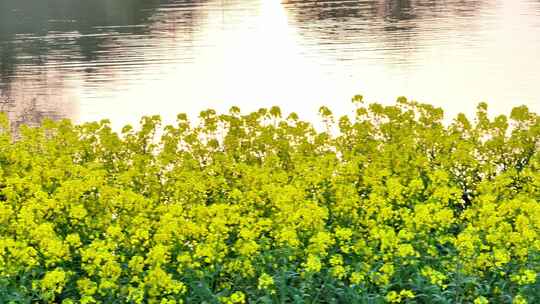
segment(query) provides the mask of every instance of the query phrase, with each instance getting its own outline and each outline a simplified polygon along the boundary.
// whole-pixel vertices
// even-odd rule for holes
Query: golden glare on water
[[[0,83],[0,99],[13,103],[34,102],[48,115],[57,107],[57,116],[68,116],[80,122],[109,118],[117,128],[127,123],[137,123],[141,116],[159,114],[172,123],[177,113],[186,112],[192,116],[207,108],[226,111],[235,104],[245,112],[279,104],[285,112],[298,112],[304,119],[317,120],[317,108],[327,104],[338,114],[351,113],[351,96],[361,93],[370,101],[391,103],[400,95],[443,107],[450,116],[462,111],[472,114],[478,101],[488,101],[493,112],[508,112],[513,106],[524,104],[539,112],[540,80],[540,3],[532,0],[478,0],[465,5],[461,0],[449,0],[443,4],[425,0],[395,1],[329,1],[231,0],[177,1],[155,4],[134,0],[132,10],[142,14],[137,20],[125,10],[109,8],[107,16],[79,16],[80,8],[74,9],[72,17],[65,9],[58,12],[59,16],[32,16],[23,20],[37,21],[34,32],[19,34],[16,29],[0,28],[0,48],[2,64]],[[81,27],[89,20],[95,22],[91,27]],[[49,32],[40,30],[45,26],[52,28]]]
[[[211,108],[226,112],[232,105],[240,105],[243,110],[250,111],[274,105],[281,105],[288,111],[302,112],[314,120],[319,106],[341,100],[335,93],[339,92],[348,100],[353,93],[345,90],[321,71],[316,63],[303,56],[301,47],[297,42],[299,38],[293,27],[289,26],[287,14],[279,0],[264,0],[254,2],[252,8],[256,13],[244,16],[239,20],[230,20],[227,11],[241,10],[245,3],[234,2],[227,6],[224,12],[217,10],[208,11],[207,21],[201,31],[201,47],[196,52],[198,56],[191,62],[180,63],[173,69],[165,66],[159,79],[146,79],[144,74],[140,75],[142,85],[127,91],[117,92],[106,102],[107,112],[113,116],[111,120],[120,125],[135,122],[141,115],[162,114],[169,121],[173,119],[177,112],[186,112],[196,116],[202,109]],[[94,121],[102,116],[94,102],[88,105],[89,109],[80,111],[80,121]],[[181,46],[173,50],[179,52],[185,51]]]

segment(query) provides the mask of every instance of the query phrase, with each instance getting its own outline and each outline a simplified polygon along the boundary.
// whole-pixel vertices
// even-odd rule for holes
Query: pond
[[[224,111],[237,104],[244,112],[279,104],[285,112],[296,111],[305,119],[315,119],[319,106],[327,105],[341,115],[351,109],[350,97],[360,93],[368,100],[391,103],[400,95],[441,106],[450,116],[462,111],[472,114],[478,101],[488,101],[493,112],[506,113],[514,106],[524,104],[536,111],[540,110],[540,1],[536,0],[332,0],[202,0],[198,1],[156,0],[0,0],[0,110],[8,113],[13,124],[36,123],[44,117],[67,118],[80,122],[110,118],[116,126],[137,122],[141,115],[160,114],[169,122],[180,112],[195,114],[208,107]]]

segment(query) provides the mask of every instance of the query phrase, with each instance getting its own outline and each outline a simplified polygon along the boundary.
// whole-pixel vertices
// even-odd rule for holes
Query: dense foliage
[[[6,118],[1,118],[0,145],[0,303],[9,303],[245,303],[540,303],[540,117],[524,107],[515,108],[509,116],[488,117],[486,104],[479,104],[474,120],[461,115],[445,122],[442,110],[400,98],[395,105],[365,104],[359,95],[353,99],[358,109],[355,114],[336,121],[328,108],[319,109],[326,130],[318,131],[294,114],[282,118],[279,108],[263,109],[243,116],[237,107],[224,116],[210,110],[202,112],[197,123],[189,121],[186,115],[178,115],[177,126],[160,127],[160,117],[143,117],[140,128],[126,127],[117,135],[105,121],[74,126],[68,121],[44,122],[40,128],[23,128],[13,141]]]

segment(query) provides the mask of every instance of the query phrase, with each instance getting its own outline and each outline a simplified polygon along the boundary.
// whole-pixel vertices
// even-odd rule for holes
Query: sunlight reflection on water
[[[305,118],[314,120],[319,106],[325,104],[340,113],[351,111],[350,97],[358,93],[364,94],[368,100],[389,103],[401,95],[441,106],[452,115],[460,111],[473,112],[477,101],[488,101],[494,112],[508,112],[513,105],[526,104],[536,111],[540,111],[540,59],[540,2],[529,0],[468,1],[454,0],[439,2],[420,0],[303,1],[252,0],[166,1],[120,0],[111,4],[105,0],[90,2],[79,0],[50,0],[37,3],[0,0],[0,111],[9,111],[12,121],[33,123],[43,117],[70,117],[80,122],[110,118],[117,126],[137,122],[141,115],[160,114],[169,122],[180,112],[194,113],[209,107],[224,111],[234,104],[247,111],[278,104],[287,112],[295,111]]]

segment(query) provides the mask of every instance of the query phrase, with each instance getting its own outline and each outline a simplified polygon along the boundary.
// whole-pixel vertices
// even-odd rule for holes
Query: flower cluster
[[[212,110],[202,112],[197,122],[190,121],[186,115],[178,115],[177,125],[161,127],[159,117],[144,117],[139,128],[126,127],[116,134],[105,121],[74,126],[69,121],[45,121],[39,128],[23,128],[13,137],[4,115],[0,118],[0,303],[471,303],[540,303],[540,117],[523,107],[515,108],[509,116],[489,117],[486,104],[480,104],[474,120],[460,114],[453,121],[445,120],[441,109],[400,98],[395,105],[365,104],[359,95],[353,99],[358,110],[352,115],[335,119],[328,108],[320,108],[325,132],[299,119],[294,113],[284,118],[278,107],[242,115],[238,107],[221,116]]]

